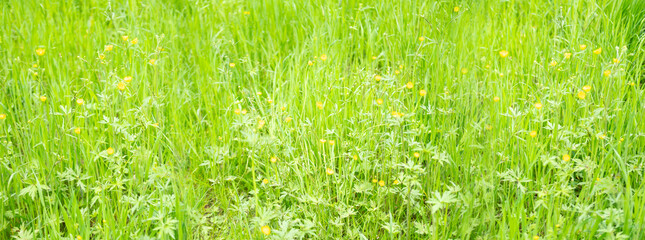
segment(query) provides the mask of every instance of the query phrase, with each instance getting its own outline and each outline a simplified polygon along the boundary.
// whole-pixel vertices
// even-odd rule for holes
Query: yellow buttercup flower
[[[292,118],[290,117],[286,117],[285,119],[285,123],[286,122],[288,123],[292,121]]]
[[[230,68],[235,68],[236,64],[231,62],[232,63],[229,63]]]
[[[317,102],[316,103],[316,107],[319,109],[323,109],[323,103],[319,101]]]
[[[264,184],[268,184],[269,182],[269,180],[265,178],[265,179],[262,180],[263,185]]]
[[[38,56],[43,56],[45,54],[46,50],[43,48],[37,48],[39,49],[35,49],[37,50],[35,51]]]
[[[424,41],[425,39],[425,37],[421,36],[417,39],[420,41]]]
[[[156,59],[151,59],[148,61],[151,65],[155,65],[156,63]]]
[[[499,102],[500,100],[501,99],[497,96],[496,95],[493,99],[494,102]]]
[[[241,110],[239,109],[235,109],[234,112],[237,116],[238,115],[241,113]]]
[[[539,110],[542,109],[543,105],[542,104],[538,102],[539,103],[535,103],[534,106],[535,108]]]
[[[379,75],[375,75],[374,78],[377,82],[378,81],[382,80],[382,76]]]
[[[39,99],[41,102],[45,102],[47,99],[47,97],[45,96],[40,96]]]
[[[115,150],[111,147],[109,147],[106,151],[107,154],[110,155],[114,154]]]
[[[261,228],[261,232],[266,235],[269,235],[271,232],[271,228],[268,226],[262,226]]]
[[[577,97],[580,99],[585,99],[586,97],[586,92],[584,91],[580,91],[577,93]]]
[[[104,54],[100,54],[99,57],[99,59],[103,60],[104,58],[105,60],[105,55]]]
[[[462,68],[461,71],[461,73],[465,75],[466,74],[468,73],[468,69],[466,68]]]
[[[580,50],[585,50],[587,47],[587,45],[582,44],[580,45],[579,46]]]
[[[121,37],[123,41],[127,41],[129,37],[126,35],[125,35]]]
[[[258,96],[261,96],[263,94],[261,93],[263,92],[260,91],[256,92],[257,97]]]
[[[117,88],[121,91],[125,90],[126,88],[126,84],[124,82],[120,82],[117,84]]]
[[[401,183],[397,180],[394,180],[393,183],[395,185],[397,185]]]
[[[319,143],[323,143],[323,144],[327,142],[327,140],[323,139],[318,140],[321,142]]]
[[[247,114],[247,110],[245,109],[244,108],[241,112],[242,116],[243,115]]]
[[[334,170],[330,168],[326,168],[326,174],[329,175],[333,175],[334,174]]]
[[[404,67],[404,65],[399,65],[399,69],[403,69]]]
[[[616,58],[613,58],[612,62],[613,60],[613,63],[619,64],[617,63],[620,63],[620,60]]]
[[[127,76],[123,78],[123,81],[127,83],[130,83],[132,81],[132,77],[131,76]]]
[[[74,133],[76,134],[80,134],[81,132],[81,128],[78,127],[74,129]]]
[[[411,89],[414,87],[413,81],[412,83],[411,81],[406,83],[406,88]]]
[[[582,89],[586,92],[591,92],[589,91],[593,88],[592,87],[588,85],[584,85]]]
[[[277,157],[274,156],[270,158],[270,162],[272,163],[276,163],[277,161]]]
[[[372,60],[376,60],[377,58],[377,56],[372,56],[371,58]]]
[[[568,52],[566,53],[564,53],[564,57],[567,59],[571,59],[570,58],[572,55],[572,53]]]
[[[376,179],[372,179],[372,183],[376,183],[379,181]]]
[[[355,160],[358,160],[358,155],[355,154],[351,157]]]
[[[383,99],[380,99],[380,98],[376,100],[376,102],[378,105],[382,105],[383,103]]]
[[[311,66],[313,65],[313,62],[312,61],[308,61],[308,65]]]
[[[250,11],[244,11],[243,14],[246,15],[250,15]]]
[[[335,140],[330,140],[329,139],[328,144],[332,146],[335,145]]]
[[[395,76],[396,75],[400,74],[400,71],[399,70],[395,70],[394,74],[395,72]]]
[[[138,38],[134,38],[131,42],[131,44],[137,44],[138,42]]]
[[[459,6],[455,6],[453,9],[454,12],[459,12],[460,8]]]
[[[603,74],[605,77],[609,77],[611,73],[611,71],[609,70],[605,70],[603,73]]]
[[[328,59],[328,58],[326,54],[322,54],[320,57],[320,60],[325,61]]]
[[[599,49],[596,49],[592,52],[597,55],[601,54],[602,50],[602,48],[597,48]]]
[[[104,51],[112,51],[114,46],[110,44],[111,45],[107,45],[104,47]]]
[[[568,154],[564,154],[562,157],[562,160],[566,162],[568,162],[571,158],[572,157]]]
[[[378,182],[379,186],[383,187],[384,185],[385,187],[385,181],[381,180]]]
[[[501,50],[499,53],[499,55],[503,58],[507,57],[509,53],[509,52],[505,50]]]
[[[557,62],[554,60],[552,60],[549,65],[553,67],[557,65]]]
[[[258,127],[256,128],[261,129],[265,126],[266,123],[265,120],[259,120],[258,123]]]
[[[419,95],[423,97],[427,95],[427,91],[422,89],[422,90],[419,91]]]
[[[528,134],[533,138],[537,136],[537,131],[532,131]]]
[[[0,114],[0,120],[2,120],[6,119],[7,115],[6,117],[6,114]]]
[[[81,98],[80,98],[76,100],[76,103],[79,105],[83,105],[84,104],[84,100]]]
[[[416,152],[414,152],[413,155],[415,158],[419,158],[420,157],[420,153]]]

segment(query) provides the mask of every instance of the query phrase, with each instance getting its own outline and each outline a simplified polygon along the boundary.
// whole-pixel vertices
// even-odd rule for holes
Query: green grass
[[[383,1],[268,0],[262,1],[193,1],[9,0],[0,2],[0,152],[0,239],[641,239],[645,238],[645,120],[645,44],[645,2],[633,0]],[[262,234],[263,225],[272,229],[269,235]]]

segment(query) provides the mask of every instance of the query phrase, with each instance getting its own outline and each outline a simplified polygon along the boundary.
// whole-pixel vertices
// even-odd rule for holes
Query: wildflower
[[[411,89],[414,87],[413,81],[412,83],[411,81],[406,83],[406,88]]]
[[[397,180],[394,180],[393,183],[395,185],[397,185],[401,183]]]
[[[378,181],[378,180],[374,178],[373,180],[372,178],[372,183],[377,183]]]
[[[271,228],[268,226],[262,226],[261,228],[261,232],[266,235],[269,235],[271,232]]]
[[[330,168],[326,168],[326,174],[329,175],[333,175],[334,174],[334,170]]]
[[[325,61],[328,59],[328,58],[326,54],[322,54],[320,57],[320,60]]]
[[[335,140],[330,140],[328,141],[329,145],[333,146],[334,144],[335,146]]]
[[[265,179],[262,180],[263,185],[264,184],[268,184],[269,182],[269,180],[265,178]]]
[[[376,81],[380,81],[382,78],[383,77],[379,75],[375,75],[374,78]]]
[[[117,85],[117,88],[121,91],[125,90],[126,86],[127,85],[123,82],[119,82]]]
[[[616,58],[613,58],[613,63],[617,64],[620,63],[620,60]]]
[[[499,55],[503,58],[507,57],[509,53],[509,52],[505,50],[501,50],[499,53]]]
[[[263,93],[259,91],[257,92],[256,93],[257,96],[261,96],[262,94]]]
[[[491,68],[490,67],[490,64],[486,64],[485,67],[487,69]]]
[[[244,108],[241,112],[242,116],[243,115],[247,114],[247,110],[245,109]]]
[[[455,6],[453,9],[454,12],[459,12],[460,8],[459,6]]]
[[[554,60],[552,60],[549,65],[553,67],[557,65],[557,62]]]
[[[82,240],[82,237],[79,235],[77,235],[76,238],[78,240]]]
[[[328,141],[324,139],[323,139],[318,140],[322,143],[326,143]]]
[[[381,179],[378,183],[380,187],[381,185],[381,187],[385,186],[385,182],[382,180]]]
[[[35,50],[36,54],[39,56],[43,56],[45,54],[46,50],[43,48],[39,48]]]
[[[276,163],[277,161],[277,157],[274,156],[270,158],[270,162],[272,163]]]
[[[539,110],[542,109],[543,105],[542,104],[538,102],[539,103],[535,103],[534,106],[535,108]]]
[[[395,70],[394,74],[395,72],[395,76],[396,75],[400,74],[400,71],[399,70]]]
[[[468,69],[466,68],[462,68],[461,71],[461,73],[465,75],[466,74],[468,73]]]
[[[99,57],[99,59],[103,60],[104,58],[105,60],[105,55],[104,54],[100,54]]]
[[[533,240],[538,240],[541,238],[539,236],[535,235],[533,238]]]
[[[586,94],[585,91],[580,91],[577,93],[577,97],[580,99],[584,99],[586,98]]]
[[[399,69],[403,69],[404,67],[404,65],[399,65]]]
[[[237,116],[238,115],[241,113],[241,110],[239,109],[235,109],[234,112]]]
[[[565,154],[562,156],[562,160],[566,162],[568,162],[571,158],[569,154]]]
[[[414,152],[413,155],[415,158],[419,158],[420,157],[420,153],[416,152]]]
[[[532,131],[528,134],[533,138],[535,138],[537,135],[537,131]]]
[[[0,120],[2,120],[6,119],[6,114],[0,114]]]
[[[592,87],[588,85],[584,85],[582,89],[586,92],[591,92],[589,91],[593,88]]]
[[[376,102],[378,105],[382,105],[383,103],[383,99],[380,98],[376,100]]]
[[[230,68],[235,68],[235,63],[231,63],[233,62],[229,63]]]
[[[121,37],[123,41],[127,41],[129,37],[126,35],[125,35]]]
[[[107,154],[110,155],[114,154],[115,150],[111,147],[109,147],[106,151]]]
[[[256,128],[260,129],[263,128],[266,122],[264,121],[266,120],[259,120],[258,123],[258,127]]]
[[[84,104],[84,100],[81,98],[80,98],[76,100],[76,103],[79,105],[83,105]]]
[[[602,50],[602,48],[598,48],[598,49],[593,50],[593,53],[597,55],[601,54]]]
[[[311,66],[313,65],[313,62],[312,61],[308,61],[308,65]]]
[[[250,15],[250,11],[244,11],[243,14],[246,15]]]
[[[156,63],[156,59],[151,59],[148,61],[151,65],[155,65]]]
[[[138,42],[138,38],[134,38],[131,42],[131,44],[137,44]]]
[[[319,109],[323,109],[323,103],[319,101],[317,102],[316,103],[316,107]]]
[[[572,54],[573,53],[568,52],[566,53],[564,53],[565,60],[566,59],[570,59],[570,58]]]
[[[580,45],[579,46],[580,50],[584,50],[588,47],[586,45],[582,44]]]
[[[40,96],[39,98],[41,102],[45,102],[47,99],[47,97],[45,96]]]
[[[376,56],[372,56],[372,60],[376,60],[378,58]]]
[[[603,140],[607,137],[606,136],[605,134],[600,134],[599,136],[598,134],[598,139]]]
[[[107,45],[104,47],[104,51],[112,51],[114,46],[110,44],[111,45]]]
[[[286,122],[288,123],[292,121],[292,118],[290,117],[286,117],[285,119],[285,123]]]
[[[494,102],[499,102],[500,100],[501,99],[497,96],[496,95],[493,99]]]
[[[78,127],[74,129],[74,133],[76,134],[80,134],[81,132],[81,128]]]
[[[425,40],[425,37],[421,36],[417,39],[422,42],[423,41]]]
[[[358,160],[358,155],[354,154],[356,155],[353,155],[352,157],[354,160]]]
[[[423,97],[426,96],[427,92],[427,91],[422,89],[422,90],[419,91],[419,95]]]
[[[609,77],[611,73],[611,71],[609,70],[605,70],[603,73],[603,74],[605,77]]]

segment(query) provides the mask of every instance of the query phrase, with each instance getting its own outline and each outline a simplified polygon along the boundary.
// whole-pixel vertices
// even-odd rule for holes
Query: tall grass
[[[645,2],[628,0],[478,1],[295,1],[291,0],[241,1],[98,1],[36,1],[6,0],[0,7],[0,239],[641,239],[645,237],[645,187],[643,183],[645,156],[645,94],[643,89]]]

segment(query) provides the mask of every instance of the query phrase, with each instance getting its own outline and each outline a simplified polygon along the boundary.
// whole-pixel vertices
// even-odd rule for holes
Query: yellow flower
[[[415,158],[419,158],[420,157],[420,153],[416,152],[414,152],[413,155]]]
[[[354,160],[358,160],[358,155],[354,154],[356,155],[353,155],[352,157]]]
[[[605,70],[603,73],[603,74],[605,77],[609,77],[611,73],[611,71],[609,70]]]
[[[425,39],[425,37],[421,36],[417,39],[420,41],[424,41]]]
[[[455,6],[453,9],[454,12],[459,12],[460,8],[459,6]]]
[[[571,59],[570,58],[572,54],[573,53],[568,52],[566,53],[564,53],[564,57],[567,59]]]
[[[537,131],[532,131],[528,134],[533,138],[537,136]]]
[[[263,93],[259,91],[257,92],[256,93],[257,96],[261,96],[262,94]]]
[[[78,240],[82,240],[82,237],[79,235],[77,235],[76,238]]]
[[[399,69],[403,69],[404,67],[404,65],[399,65]]]
[[[156,63],[156,59],[150,59],[149,62],[150,64],[155,65]]]
[[[323,143],[323,144],[327,142],[327,140],[323,139],[318,140],[321,142],[319,143]]]
[[[535,108],[539,110],[542,109],[543,105],[542,104],[538,102],[539,103],[535,103],[534,106]]]
[[[584,50],[588,47],[586,45],[582,44],[580,45],[579,46],[580,50]]]
[[[541,238],[539,236],[535,235],[533,238],[533,240],[538,240]]]
[[[316,103],[316,107],[319,109],[323,109],[323,103],[319,101],[317,102]]]
[[[376,60],[378,58],[376,56],[372,56],[372,60]]]
[[[43,48],[37,48],[39,49],[35,49],[37,50],[35,51],[38,56],[43,56],[45,54],[46,50]]]
[[[330,168],[326,168],[326,174],[329,175],[333,175],[334,174],[334,170]]]
[[[376,102],[378,105],[382,105],[383,103],[383,99],[380,98],[376,100]]]
[[[466,68],[462,68],[461,71],[462,74],[467,74],[468,73],[468,69]]]
[[[320,57],[320,60],[325,61],[328,59],[328,58],[326,54],[322,54]]]
[[[244,108],[241,112],[242,115],[245,115],[247,112],[246,108],[245,110]]]
[[[238,115],[241,113],[241,110],[239,109],[235,109],[234,112],[237,116]]]
[[[380,187],[381,185],[381,187],[385,186],[385,182],[382,180],[381,179],[378,183]]]
[[[406,88],[411,89],[414,87],[413,81],[412,83],[411,81],[406,83]]]
[[[263,128],[266,123],[265,120],[259,120],[258,123],[258,127],[256,128],[260,129]]]
[[[330,140],[328,141],[329,145],[333,145],[331,146],[335,145],[335,141],[334,140]]]
[[[104,47],[104,51],[112,51],[114,46],[112,45],[107,45]]]
[[[616,58],[613,58],[613,63],[617,63],[616,64],[620,63],[620,60]]]
[[[400,72],[399,70],[395,70],[395,72],[393,72],[397,75],[401,73]]]
[[[271,232],[271,228],[268,226],[262,226],[261,228],[261,232],[266,235],[269,235]]]
[[[6,119],[6,114],[0,114],[0,120],[2,120]]]
[[[138,42],[138,38],[134,38],[131,42],[131,44],[137,44]]]
[[[505,50],[501,50],[499,53],[499,55],[503,58],[507,57],[509,53],[509,52]]]
[[[233,62],[229,63],[229,65],[232,69],[233,68],[235,67],[235,63],[231,63]]]
[[[292,118],[290,117],[286,117],[285,119],[285,123],[286,122],[288,123],[292,121]]]
[[[395,185],[397,185],[401,183],[397,180],[394,180],[393,183]]]
[[[311,66],[313,65],[313,62],[312,61],[308,61],[308,65]]]
[[[115,150],[111,147],[109,147],[106,151],[107,154],[110,155],[114,154]]]
[[[593,88],[592,87],[588,85],[584,85],[582,89],[586,92],[591,92],[589,91]]]
[[[84,100],[81,98],[80,98],[76,100],[76,103],[79,105],[83,105],[84,104]]]
[[[243,14],[246,15],[250,15],[250,11],[244,11]]]
[[[44,102],[48,99],[47,98],[46,96],[40,96],[40,98],[39,98],[41,102]]]
[[[132,81],[132,77],[130,76],[125,76],[123,80],[127,83],[131,82]]]
[[[374,78],[377,82],[378,81],[382,80],[382,76],[379,75],[375,75]]]
[[[557,65],[557,62],[554,60],[552,60],[549,65],[553,67]]]
[[[99,59],[103,60],[105,57],[105,55],[104,54],[100,54],[99,57]]]
[[[264,184],[268,184],[269,182],[269,180],[265,178],[265,179],[262,180],[263,185]]]
[[[78,127],[74,129],[74,133],[76,134],[80,134],[81,132],[81,128]]]
[[[580,99],[585,99],[586,97],[586,92],[584,91],[580,91],[577,93],[577,97]]]
[[[124,82],[120,82],[117,84],[117,88],[121,91],[125,90],[126,88],[126,84]]]
[[[423,89],[419,91],[419,95],[423,97],[427,95],[427,91]]]
[[[277,161],[277,157],[274,156],[270,158],[270,162],[272,163],[276,163]]]
[[[494,102],[499,102],[500,100],[501,99],[497,96],[496,95],[493,99]]]
[[[492,126],[487,124],[485,127],[486,130],[492,130],[493,127]]]
[[[376,183],[379,181],[376,179],[372,179],[372,183]]]
[[[562,160],[566,162],[568,162],[571,158],[572,157],[568,154],[564,154],[562,157]]]
[[[593,50],[593,53],[597,55],[601,54],[602,50],[602,48],[598,48],[598,49]]]
[[[485,67],[487,69],[491,68],[490,67],[490,64],[486,64]]]
[[[123,41],[127,41],[129,37],[126,35],[125,35],[121,37]]]

